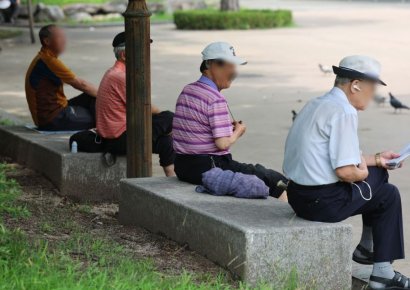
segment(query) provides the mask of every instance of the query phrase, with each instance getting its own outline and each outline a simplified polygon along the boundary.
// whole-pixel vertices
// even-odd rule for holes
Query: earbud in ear
[[[357,85],[353,85],[353,88],[358,91],[360,92],[361,90]]]

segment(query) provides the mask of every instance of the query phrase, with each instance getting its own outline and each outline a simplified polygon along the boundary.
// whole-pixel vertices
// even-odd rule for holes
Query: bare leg
[[[172,163],[171,165],[163,167],[164,172],[167,177],[171,177],[176,176],[175,172],[174,171],[174,166]]]
[[[279,200],[284,202],[288,202],[287,192],[285,190],[278,198]]]

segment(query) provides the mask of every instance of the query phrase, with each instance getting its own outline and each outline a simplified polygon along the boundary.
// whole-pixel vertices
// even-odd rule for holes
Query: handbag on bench
[[[81,152],[93,153],[104,152],[104,149],[102,139],[95,130],[96,129],[92,129],[88,130],[82,131],[76,133],[70,137],[69,142],[69,147],[71,152],[72,144],[75,141],[77,144],[78,151]]]

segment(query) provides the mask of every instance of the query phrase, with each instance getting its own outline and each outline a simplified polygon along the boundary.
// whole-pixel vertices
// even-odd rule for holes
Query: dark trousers
[[[12,23],[17,19],[19,12],[19,5],[14,1],[13,0],[11,4],[8,9],[0,10],[0,13],[4,13],[3,14],[5,21],[5,22]]]
[[[279,197],[285,189],[277,186],[278,182],[282,181],[286,184],[287,180],[283,175],[273,170],[265,168],[265,167],[259,164],[254,165],[252,164],[241,163],[233,160],[231,154],[221,155],[223,156],[213,155],[187,155],[177,154],[175,161],[175,172],[180,180],[195,184],[202,184],[202,174],[214,167],[218,167],[224,170],[230,170],[234,172],[239,172],[251,175],[255,175],[263,181],[270,189],[270,196]]]
[[[372,228],[374,245],[374,262],[385,262],[404,258],[404,249],[402,215],[401,200],[399,192],[396,186],[388,183],[388,172],[384,169],[373,167],[369,167],[369,175],[366,181],[370,186],[372,190],[373,196],[371,200],[367,201],[362,198],[357,187],[349,183],[339,182],[334,184],[319,186],[304,186],[296,184],[291,181],[287,189],[289,202],[292,207],[298,216],[308,220],[323,222],[340,222],[352,216],[362,214],[363,224]],[[368,197],[370,193],[367,185],[361,181],[357,183],[361,189],[364,196]]]
[[[159,154],[160,161],[160,165],[164,167],[174,164],[175,156],[175,152],[173,148],[172,129],[173,112],[165,111],[158,114],[152,116],[152,138],[153,136],[152,145],[153,153]],[[127,151],[127,134],[125,131],[121,136],[115,139],[105,139],[103,140],[105,151],[115,154],[121,155],[125,155]]]
[[[96,98],[83,93],[76,97],[69,100],[68,102],[68,106],[61,111],[51,122],[45,125],[39,127],[40,130],[57,131],[66,131],[70,130],[74,131],[79,130],[85,130],[95,128],[95,106]]]

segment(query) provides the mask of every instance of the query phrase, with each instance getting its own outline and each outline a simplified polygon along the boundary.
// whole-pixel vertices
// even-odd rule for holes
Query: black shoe
[[[359,256],[355,255],[356,250],[354,253],[352,258],[353,260],[354,261],[360,264],[368,265],[372,265],[374,262],[374,257],[373,259],[374,254],[375,253],[371,252],[359,244],[356,248],[357,251],[359,251],[361,255]]]
[[[391,279],[374,276],[370,276],[370,278],[369,282],[374,282],[379,283],[384,285],[384,288],[374,288],[374,289],[369,286],[368,288],[371,290],[401,290],[410,289],[410,279],[400,273],[395,271],[395,276]]]

